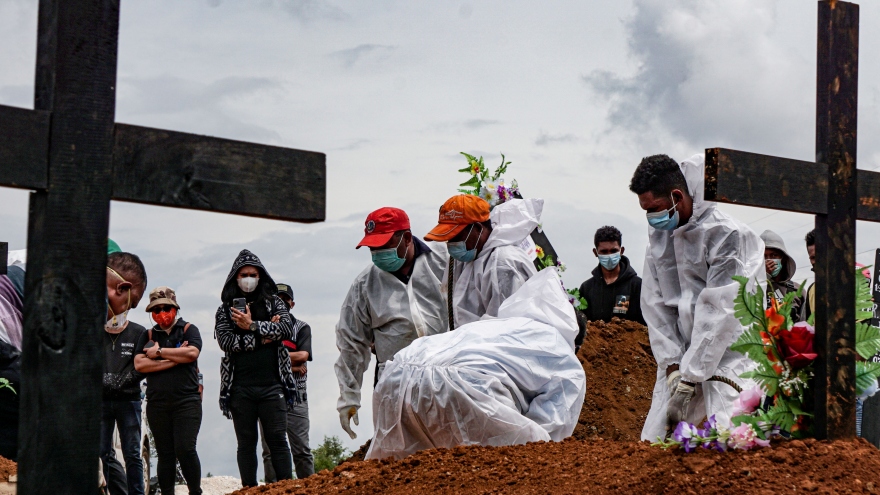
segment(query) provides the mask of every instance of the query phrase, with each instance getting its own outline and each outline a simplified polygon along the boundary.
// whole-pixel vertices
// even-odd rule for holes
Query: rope
[[[706,381],[715,381],[727,384],[735,389],[738,393],[742,393],[742,388],[732,380],[722,376],[714,375]]]
[[[447,287],[447,305],[449,328],[450,331],[455,330],[453,306],[453,281],[454,259],[449,256]]]

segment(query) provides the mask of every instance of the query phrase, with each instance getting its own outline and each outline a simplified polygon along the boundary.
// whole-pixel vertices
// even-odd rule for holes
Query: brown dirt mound
[[[578,354],[587,377],[587,388],[582,411],[572,437],[579,439],[594,437],[625,441],[638,441],[645,419],[650,408],[653,389],[656,379],[656,363],[651,353],[646,327],[638,323],[614,318],[611,323],[591,322],[584,342]]]
[[[0,456],[0,482],[7,482],[9,477],[9,476],[17,474],[17,463],[13,461]]]
[[[423,451],[400,461],[369,461],[347,464],[303,480],[290,480],[267,486],[238,491],[234,494],[320,494],[342,492],[357,494],[403,494],[420,493],[443,494],[466,494],[513,493],[517,494],[644,493],[772,493],[791,490],[818,491],[837,493],[873,493],[880,489],[880,451],[864,440],[825,442],[811,440],[776,443],[772,448],[753,451],[720,453],[703,450],[691,454],[652,447],[645,443],[608,441],[601,439],[581,441],[570,438],[563,442],[536,443],[509,447],[463,447]]]

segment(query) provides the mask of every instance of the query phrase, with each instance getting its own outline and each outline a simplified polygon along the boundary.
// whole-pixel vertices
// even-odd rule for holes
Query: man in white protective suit
[[[448,328],[446,300],[440,288],[446,262],[446,255],[433,250],[411,233],[409,218],[403,210],[387,207],[372,212],[365,221],[365,236],[356,247],[367,246],[371,250],[372,264],[358,275],[352,284],[342,306],[336,330],[336,339],[340,355],[334,366],[340,390],[337,406],[342,427],[353,439],[357,437],[351,427],[351,420],[358,426],[363,374],[369,365],[372,345],[377,358],[377,375],[381,376],[385,363],[401,350],[420,337],[445,332]]]
[[[423,449],[479,444],[494,446],[510,445],[536,441],[560,441],[572,434],[582,408],[586,387],[586,379],[582,366],[574,354],[574,340],[578,332],[575,314],[554,268],[548,268],[534,276],[500,306],[497,318],[488,318],[462,326],[454,331],[419,339],[396,355],[388,364],[373,394],[374,436],[366,459],[403,458]]]
[[[497,317],[499,306],[537,272],[524,247],[530,234],[540,223],[543,199],[512,199],[495,207],[490,211],[489,203],[477,196],[463,194],[454,196],[445,202],[440,211],[438,225],[424,237],[429,241],[446,242],[449,256],[455,260],[453,265],[452,318],[455,327],[479,320],[485,315]],[[448,271],[443,281],[448,284]]]
[[[642,440],[653,441],[664,436],[681,421],[698,422],[704,417],[714,415],[721,421],[729,420],[732,403],[739,395],[731,385],[710,379],[714,376],[724,377],[742,385],[739,375],[751,367],[752,363],[746,356],[728,349],[744,330],[732,310],[739,285],[731,278],[735,275],[747,277],[753,281],[764,274],[764,243],[748,226],[717,210],[715,203],[704,201],[704,156],[698,154],[679,164],[666,155],[655,155],[643,159],[632,177],[630,190],[638,195],[640,207],[648,213],[649,239],[644,265],[641,304],[658,370],[651,408],[641,435]]]

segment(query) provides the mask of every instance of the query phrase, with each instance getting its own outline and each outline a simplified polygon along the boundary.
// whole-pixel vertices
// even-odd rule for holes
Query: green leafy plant
[[[3,388],[9,389],[13,393],[17,395],[17,393],[15,389],[11,384],[8,379],[4,378],[0,378],[0,390],[5,389]]]
[[[327,469],[331,470],[335,467],[350,455],[349,451],[342,444],[339,438],[335,435],[329,437],[325,435],[322,444],[312,451],[314,462],[315,473]]]

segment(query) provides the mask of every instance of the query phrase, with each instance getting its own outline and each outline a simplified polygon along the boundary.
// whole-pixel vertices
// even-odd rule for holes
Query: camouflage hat
[[[146,312],[150,312],[155,306],[168,305],[172,306],[178,309],[180,309],[176,299],[176,293],[172,288],[165,286],[161,286],[152,290],[149,295],[149,303],[146,308]]]

